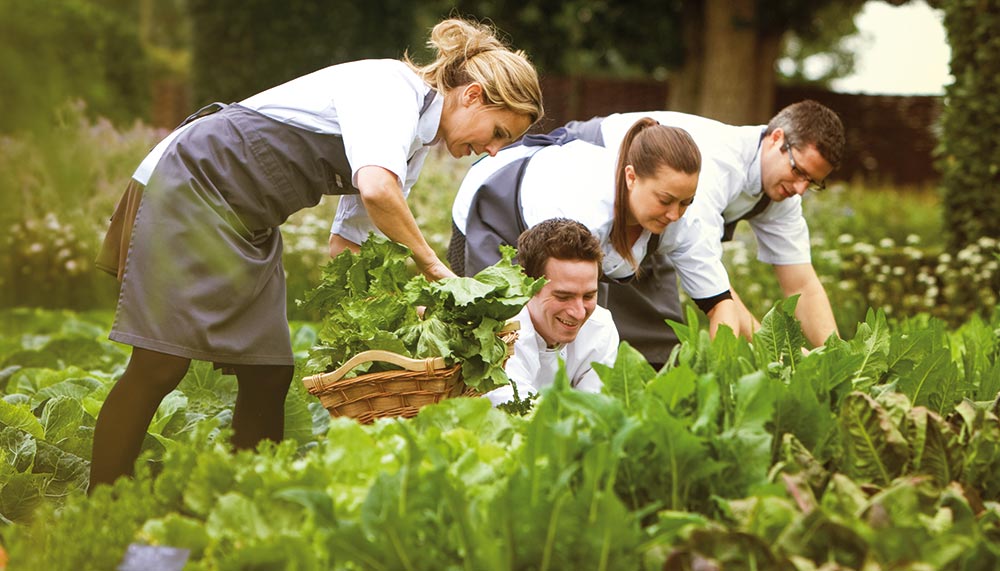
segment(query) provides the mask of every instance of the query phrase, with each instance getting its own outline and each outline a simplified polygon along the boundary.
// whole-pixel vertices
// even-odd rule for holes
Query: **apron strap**
[[[177,128],[182,127],[196,120],[205,116],[210,115],[219,111],[226,107],[227,105],[220,102],[213,102],[203,107],[194,113],[190,115],[183,121],[179,124]]]
[[[724,224],[721,242],[727,242],[731,241],[734,235],[736,226],[740,221],[750,219],[762,213],[771,203],[771,199],[767,194],[762,191],[762,196],[750,210],[735,220]]]
[[[432,88],[425,95],[422,107],[419,113],[419,115],[421,118],[431,105],[438,91]]]

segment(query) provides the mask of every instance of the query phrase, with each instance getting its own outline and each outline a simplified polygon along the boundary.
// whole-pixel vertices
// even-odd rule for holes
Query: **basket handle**
[[[307,388],[316,389],[321,389],[330,383],[335,382],[343,377],[351,370],[360,364],[373,361],[382,361],[390,363],[410,371],[425,371],[430,372],[436,369],[440,369],[446,366],[445,360],[441,357],[430,357],[422,359],[415,359],[385,350],[367,350],[355,355],[334,371],[309,376],[302,379]]]
[[[498,334],[506,333],[520,330],[520,321],[512,319],[507,321],[501,329],[497,331],[497,335]]]

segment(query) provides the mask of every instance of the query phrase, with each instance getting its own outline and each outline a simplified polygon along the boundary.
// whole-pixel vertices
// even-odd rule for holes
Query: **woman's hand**
[[[449,269],[440,259],[436,258],[428,265],[420,267],[420,270],[425,277],[429,280],[434,281],[444,278],[451,277],[456,277],[456,274]]]
[[[331,233],[329,240],[329,254],[332,259],[344,251],[349,250],[357,254],[360,250],[360,246],[352,241],[346,239],[335,233]]]

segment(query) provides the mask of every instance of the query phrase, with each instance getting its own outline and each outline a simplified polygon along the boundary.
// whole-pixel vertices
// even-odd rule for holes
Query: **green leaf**
[[[251,540],[266,537],[269,533],[269,527],[266,519],[254,501],[234,492],[230,492],[218,497],[205,522],[205,529],[209,536],[216,540],[224,538]]]
[[[35,438],[23,430],[9,427],[5,427],[0,430],[0,461],[11,467],[17,472],[25,472],[31,469],[34,462],[37,449]]]
[[[191,560],[200,560],[211,541],[204,522],[176,513],[170,513],[161,518],[150,519],[143,524],[141,533],[143,539],[154,545],[173,546],[182,547],[191,551]]]
[[[964,455],[959,437],[944,421],[941,417],[923,407],[915,407],[909,411],[903,427],[911,449],[911,472],[931,475],[937,484],[942,487],[960,479],[961,472],[964,462]]]
[[[334,511],[333,501],[329,494],[314,488],[295,487],[282,489],[275,492],[274,498],[296,504],[304,508],[311,516],[316,524],[322,528],[333,528],[337,522]]]
[[[35,438],[40,440],[44,438],[44,427],[26,406],[18,406],[7,403],[6,401],[0,400],[0,425],[17,429],[22,430],[30,434]]]
[[[308,406],[313,397],[309,396],[302,384],[298,382],[287,394],[284,405],[284,438],[297,442],[301,445],[316,441],[313,435],[313,418]]]
[[[802,357],[802,348],[806,346],[806,341],[800,325],[794,316],[794,312],[798,299],[797,294],[779,302],[765,315],[761,322],[761,327],[753,336],[753,344],[759,366],[769,363],[778,363],[793,370],[798,362]]]
[[[647,393],[655,397],[666,405],[667,409],[676,415],[681,413],[681,404],[695,393],[697,376],[689,367],[683,365],[659,373],[646,387]]]
[[[599,363],[593,363],[593,368],[603,382],[603,392],[620,400],[626,410],[637,410],[641,404],[647,383],[651,381],[656,373],[642,354],[627,343],[623,341],[619,347],[614,367],[609,367]]]
[[[214,368],[212,363],[203,361],[193,361],[189,370],[178,386],[178,390],[188,397],[190,410],[208,415],[215,415],[219,410],[232,408],[235,403],[237,388],[236,378],[232,375],[223,375],[221,370]]]
[[[832,412],[829,402],[821,402],[812,381],[822,384],[816,377],[825,367],[813,365],[820,362],[817,356],[809,355],[802,362],[790,382],[775,392],[773,431],[777,436],[787,432],[793,434],[809,449],[814,449],[826,440],[836,427],[836,419]],[[828,401],[827,394],[823,393],[824,401]],[[830,359],[824,359],[822,363],[830,363]],[[845,375],[850,374],[844,370]]]
[[[870,481],[886,485],[901,473],[909,458],[909,450],[906,440],[883,408],[871,396],[858,392],[853,392],[846,397],[842,403],[839,420],[843,454],[841,468],[851,477],[865,481]]]
[[[938,348],[933,350],[914,365],[912,369],[898,378],[897,389],[906,394],[915,405],[931,406],[934,410],[941,412],[952,407],[962,397],[958,388],[958,369],[951,360],[951,351],[947,348]]]
[[[864,323],[859,324],[855,337],[849,342],[853,353],[861,356],[861,364],[855,372],[852,381],[855,388],[864,388],[869,387],[881,379],[888,369],[888,357],[890,346],[890,337],[884,313],[879,309],[877,313],[869,309]]]
[[[0,490],[0,516],[14,522],[26,523],[35,509],[42,501],[42,495],[41,491],[44,485],[46,476],[41,474],[20,473],[12,476]]]
[[[38,448],[33,469],[36,474],[45,474],[47,487],[43,490],[47,496],[58,496],[82,492],[86,487],[89,480],[90,463],[89,457],[92,438],[85,439],[77,437],[64,442],[57,446],[44,441],[37,441]],[[85,452],[87,457],[82,456]]]
[[[49,400],[42,411],[41,420],[45,433],[45,441],[56,445],[76,434],[77,430],[82,424],[85,413],[79,401],[66,396],[60,396]]]

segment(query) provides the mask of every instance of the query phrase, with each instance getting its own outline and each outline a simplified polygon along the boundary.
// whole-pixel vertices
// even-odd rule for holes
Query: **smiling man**
[[[602,384],[592,366],[593,361],[612,366],[616,357],[619,337],[609,311],[596,305],[602,253],[598,239],[581,223],[563,218],[554,218],[542,222],[523,232],[518,241],[518,260],[529,277],[545,277],[548,283],[526,305],[515,319],[520,321],[521,331],[505,370],[522,399],[553,383],[560,357],[564,362],[571,386],[587,392],[599,392]],[[509,385],[492,391],[486,395],[495,406],[513,399],[513,388]]]

